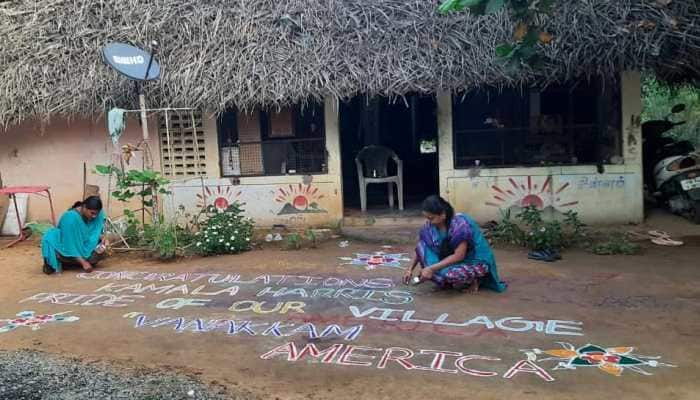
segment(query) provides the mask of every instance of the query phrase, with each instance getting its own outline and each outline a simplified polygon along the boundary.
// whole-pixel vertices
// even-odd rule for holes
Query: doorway
[[[344,206],[348,215],[360,211],[360,199],[358,177],[355,158],[361,149],[369,145],[380,145],[392,149],[403,162],[405,210],[419,211],[420,203],[426,196],[439,193],[437,138],[437,103],[434,96],[415,94],[409,94],[401,98],[371,97],[364,95],[354,97],[340,104],[340,129]],[[387,186],[382,184],[369,184],[367,192],[367,209],[370,214],[379,214],[389,212]],[[389,174],[396,174],[394,164],[390,162]]]

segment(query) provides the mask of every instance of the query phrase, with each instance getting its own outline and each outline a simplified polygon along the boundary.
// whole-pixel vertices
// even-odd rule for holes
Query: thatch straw
[[[485,85],[521,85],[597,75],[610,78],[624,68],[654,68],[672,79],[700,76],[700,12],[696,0],[590,0],[562,1],[556,13],[546,23],[556,40],[544,50],[547,62],[540,70],[510,70],[494,58],[494,47],[512,36],[513,24],[506,13],[476,18],[462,12],[447,16],[436,13],[437,1],[423,0],[80,0],[0,1],[0,126],[7,126],[32,118],[48,119],[52,115],[95,115],[108,106],[136,107],[133,85],[102,63],[100,50],[107,42],[120,41],[142,46],[155,39],[162,45],[158,57],[163,67],[162,79],[146,87],[150,106],[197,107],[217,112],[232,104],[245,109],[260,104],[283,105],[309,98],[330,95],[343,98],[362,92],[384,95],[401,95],[411,91],[432,92],[441,89],[466,90]]]

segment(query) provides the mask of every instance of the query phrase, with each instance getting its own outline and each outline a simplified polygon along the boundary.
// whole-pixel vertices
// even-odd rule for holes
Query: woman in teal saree
[[[408,284],[413,276],[413,271],[417,265],[421,266],[419,281],[431,280],[441,288],[467,289],[471,292],[476,292],[481,285],[501,293],[508,287],[499,277],[495,258],[487,240],[483,235],[479,226],[473,219],[465,214],[455,214],[452,206],[445,200],[438,196],[430,196],[423,201],[422,210],[427,221],[420,232],[414,260],[405,273],[404,282]]]
[[[50,230],[43,236],[41,245],[44,264],[43,269],[44,273],[49,274],[61,271],[64,264],[81,266],[86,272],[91,272],[93,268],[104,255],[104,247],[102,243],[102,234],[106,217],[102,207],[102,203],[99,197],[91,196],[81,202],[76,202],[73,207],[63,214],[60,219],[57,227]]]

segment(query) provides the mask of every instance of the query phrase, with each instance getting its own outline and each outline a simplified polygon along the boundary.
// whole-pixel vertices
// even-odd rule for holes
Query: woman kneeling
[[[478,224],[471,218],[464,214],[455,214],[452,206],[439,196],[429,196],[423,203],[422,210],[427,222],[420,232],[418,244],[416,248],[416,255],[404,278],[406,284],[410,283],[416,265],[420,264],[422,268],[418,280],[422,281],[431,280],[441,288],[468,289],[472,292],[478,291],[480,284],[502,293],[506,288],[506,284],[499,279],[494,255]]]
[[[104,255],[105,247],[102,241],[102,234],[106,217],[102,207],[102,202],[98,196],[90,196],[82,202],[77,202],[66,212],[60,218],[58,226],[46,232],[42,239],[42,255],[44,262],[43,271],[47,274],[62,270],[63,264],[80,266],[87,272],[91,272],[93,268]]]

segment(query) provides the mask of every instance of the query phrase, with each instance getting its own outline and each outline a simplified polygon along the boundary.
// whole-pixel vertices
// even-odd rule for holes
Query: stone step
[[[367,226],[345,226],[341,227],[341,234],[348,239],[377,244],[378,246],[385,245],[415,245],[421,224],[403,224],[401,225]]]
[[[343,218],[342,226],[353,227],[389,226],[412,226],[421,227],[425,222],[425,218],[421,216],[384,216],[378,217],[370,215],[359,215],[355,216],[347,216]]]

